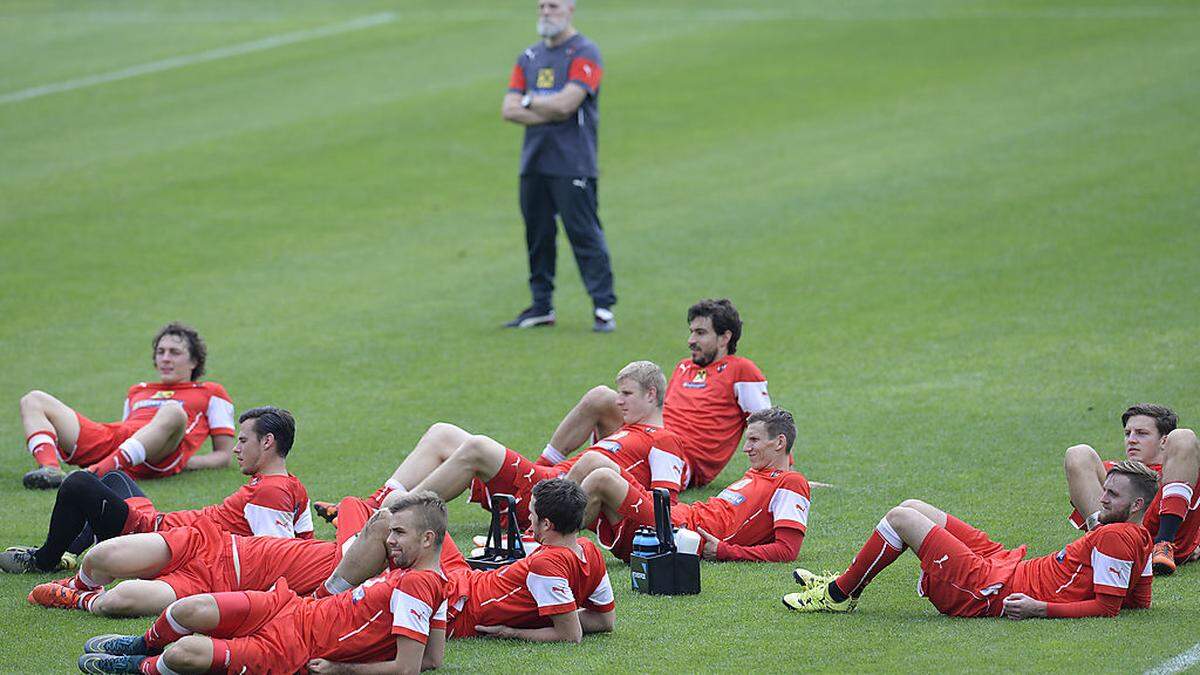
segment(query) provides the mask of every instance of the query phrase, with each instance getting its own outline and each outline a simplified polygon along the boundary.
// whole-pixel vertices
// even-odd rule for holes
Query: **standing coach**
[[[588,293],[594,302],[593,330],[610,333],[616,326],[611,308],[616,302],[608,247],[597,212],[597,156],[598,96],[603,67],[598,47],[572,27],[575,0],[540,0],[537,28],[542,40],[525,49],[516,61],[502,108],[503,119],[525,126],[520,172],[520,204],[526,227],[532,304],[506,325],[517,329],[555,324],[552,300],[556,262],[556,214],[561,217]]]

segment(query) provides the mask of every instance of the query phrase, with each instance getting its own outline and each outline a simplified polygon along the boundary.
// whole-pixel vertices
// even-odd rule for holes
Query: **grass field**
[[[1172,405],[1188,427],[1199,423],[1197,336],[1200,236],[1200,10],[1191,2],[859,0],[841,3],[692,0],[581,3],[576,23],[605,53],[601,132],[601,211],[614,255],[619,332],[595,336],[570,251],[560,251],[557,328],[522,333],[496,328],[527,303],[522,232],[515,199],[520,130],[498,118],[511,61],[533,38],[534,2],[238,2],[13,0],[0,7],[0,418],[1,545],[41,542],[54,495],[22,490],[19,477],[30,468],[15,405],[25,391],[44,388],[95,419],[118,418],[126,387],[150,376],[149,336],[169,319],[194,323],[210,342],[210,377],[226,385],[240,410],[268,402],[293,409],[300,424],[291,465],[316,499],[371,492],[433,421],[453,421],[535,454],[578,395],[639,357],[669,366],[685,354],[685,307],[703,296],[733,297],[746,323],[740,351],[763,367],[774,400],[798,413],[797,467],[833,488],[817,489],[800,563],[818,569],[844,567],[887,507],[919,496],[1040,555],[1072,540],[1060,459],[1071,442],[1120,453],[1119,411],[1142,399]],[[450,644],[444,669],[455,672],[580,671],[1143,671],[1193,647],[1200,632],[1200,569],[1155,583],[1155,608],[1109,620],[1050,621],[948,620],[915,595],[916,563],[911,555],[878,577],[853,616],[791,616],[780,604],[792,565],[705,565],[700,597],[633,597],[625,565],[610,563],[618,600],[618,630],[571,648],[470,640]],[[30,607],[23,598],[38,577],[0,577],[0,672],[70,672],[84,637],[146,626]],[[242,480],[233,468],[145,485],[161,509],[196,507],[230,493]],[[451,505],[453,532],[482,533],[485,513],[461,501]],[[738,455],[717,484],[732,482],[747,466]]]

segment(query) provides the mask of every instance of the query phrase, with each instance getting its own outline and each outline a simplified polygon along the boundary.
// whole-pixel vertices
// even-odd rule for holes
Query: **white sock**
[[[49,444],[54,447],[56,447],[56,441],[50,436],[43,433],[34,434],[29,440],[28,447],[29,452],[32,453],[42,444]]]
[[[903,540],[894,529],[887,521],[886,517],[881,519],[876,529],[889,546],[902,551],[905,549],[906,545]]]
[[[403,484],[393,478],[389,478],[384,485],[385,487],[390,489],[390,491],[398,493],[402,495],[408,493],[409,491]]]
[[[550,444],[547,444],[541,454],[542,457],[553,464],[557,464],[566,460],[566,456],[561,452]]]
[[[128,461],[128,466],[134,466],[142,464],[146,459],[146,450],[143,444],[135,438],[130,438],[120,444],[119,449],[124,456]]]
[[[160,656],[156,664],[156,667],[159,673],[163,675],[182,675],[176,671],[175,671],[168,667],[165,661],[165,659]]]
[[[84,567],[80,566],[77,573],[77,578],[79,582],[83,584],[86,588],[81,590],[94,590],[103,589],[102,585],[97,583],[91,578],[87,574]]]
[[[189,635],[193,633],[193,631],[178,623],[173,616],[173,609],[178,601],[171,604],[167,609],[165,616],[169,625],[173,630],[181,635]]]

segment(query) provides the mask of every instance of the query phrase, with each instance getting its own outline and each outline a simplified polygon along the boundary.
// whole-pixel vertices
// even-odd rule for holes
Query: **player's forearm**
[[[359,675],[416,675],[421,672],[419,664],[402,664],[395,661],[383,661],[385,662],[359,663],[338,662],[329,664],[336,667],[335,673],[345,673]]]
[[[570,642],[577,643],[581,642],[583,633],[580,623],[576,622],[574,628],[554,626],[533,629],[509,628],[499,636],[513,638],[534,642]]]
[[[789,528],[782,528],[775,532],[775,540],[764,544],[749,546],[741,546],[721,542],[717,548],[717,560],[722,561],[769,562],[790,562],[796,559],[803,540],[803,534],[797,530]]]
[[[1118,615],[1121,608],[1122,600],[1121,596],[1105,595],[1099,595],[1095,599],[1075,602],[1054,602],[1046,603],[1046,618],[1052,618],[1114,617]]]
[[[539,115],[548,121],[561,121],[569,118],[574,115],[579,106],[578,100],[565,89],[554,94],[543,96],[538,96],[531,98],[528,110]]]
[[[611,611],[601,613],[593,610],[583,609],[578,612],[579,620],[582,631],[586,634],[591,633],[612,632],[615,626],[615,611]]]
[[[193,455],[184,468],[188,470],[199,470],[224,468],[228,466],[232,457],[232,453],[224,453],[214,450],[213,452],[205,455]]]
[[[522,95],[511,93],[504,100],[502,107],[502,116],[505,120],[525,126],[544,124],[555,120],[532,109],[532,101],[530,108],[523,107],[521,103]]]

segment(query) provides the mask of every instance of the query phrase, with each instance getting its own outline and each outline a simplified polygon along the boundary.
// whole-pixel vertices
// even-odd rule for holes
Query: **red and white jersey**
[[[486,571],[474,570],[452,575],[451,585],[450,634],[456,634],[455,620],[466,616],[473,625],[458,627],[457,634],[472,634],[476,625],[502,625],[518,628],[538,628],[552,625],[552,616],[583,608],[605,613],[614,607],[614,597],[603,557],[598,547],[589,539],[577,538],[582,551],[582,558],[569,548],[558,546],[541,546],[528,556],[502,568]]]
[[[322,658],[337,662],[369,663],[394,659],[396,652],[396,637],[401,636],[426,644],[431,630],[446,629],[446,580],[441,571],[397,569],[372,578],[351,591],[320,599],[306,599],[302,608],[304,632],[313,658]]]
[[[1149,532],[1139,524],[1122,522],[1103,525],[1089,532],[1056,553],[1016,563],[1008,588],[1011,593],[1023,593],[1044,602],[1076,602],[1094,599],[1099,594],[1124,596],[1124,606],[1142,606],[1140,598],[1148,605],[1152,575],[1150,561],[1153,542]]]
[[[680,436],[692,466],[694,485],[707,485],[723,470],[737,448],[746,424],[748,414],[771,407],[766,378],[751,360],[734,355],[729,355],[706,366],[698,366],[689,358],[682,359],[674,370],[666,391],[663,413],[666,427]]]
[[[306,489],[299,479],[292,475],[259,475],[254,476],[244,485],[221,502],[201,509],[171,512],[164,515],[159,529],[191,524],[201,519],[209,520],[226,532],[244,536],[256,535],[289,538],[312,538],[313,524],[309,508],[309,499]]]
[[[645,424],[626,424],[612,434],[594,443],[585,452],[599,452],[627,471],[646,489],[665,488],[676,495],[688,486],[691,472],[690,466],[678,435],[664,428]],[[585,454],[582,453],[555,466],[565,472]]]
[[[672,512],[672,519],[678,524],[685,524],[691,529],[702,528],[724,542],[745,546],[763,544],[773,540],[775,528],[790,528],[805,532],[811,504],[810,487],[804,475],[794,470],[762,469],[750,469],[744,476],[707,501],[680,505]]]
[[[153,418],[159,407],[166,405],[182,405],[187,415],[187,423],[184,437],[174,453],[156,463],[157,471],[171,470],[179,462],[185,464],[200,447],[208,436],[236,436],[236,423],[233,404],[230,397],[221,384],[210,382],[149,383],[143,382],[131,387],[124,403],[122,422],[143,426]]]

